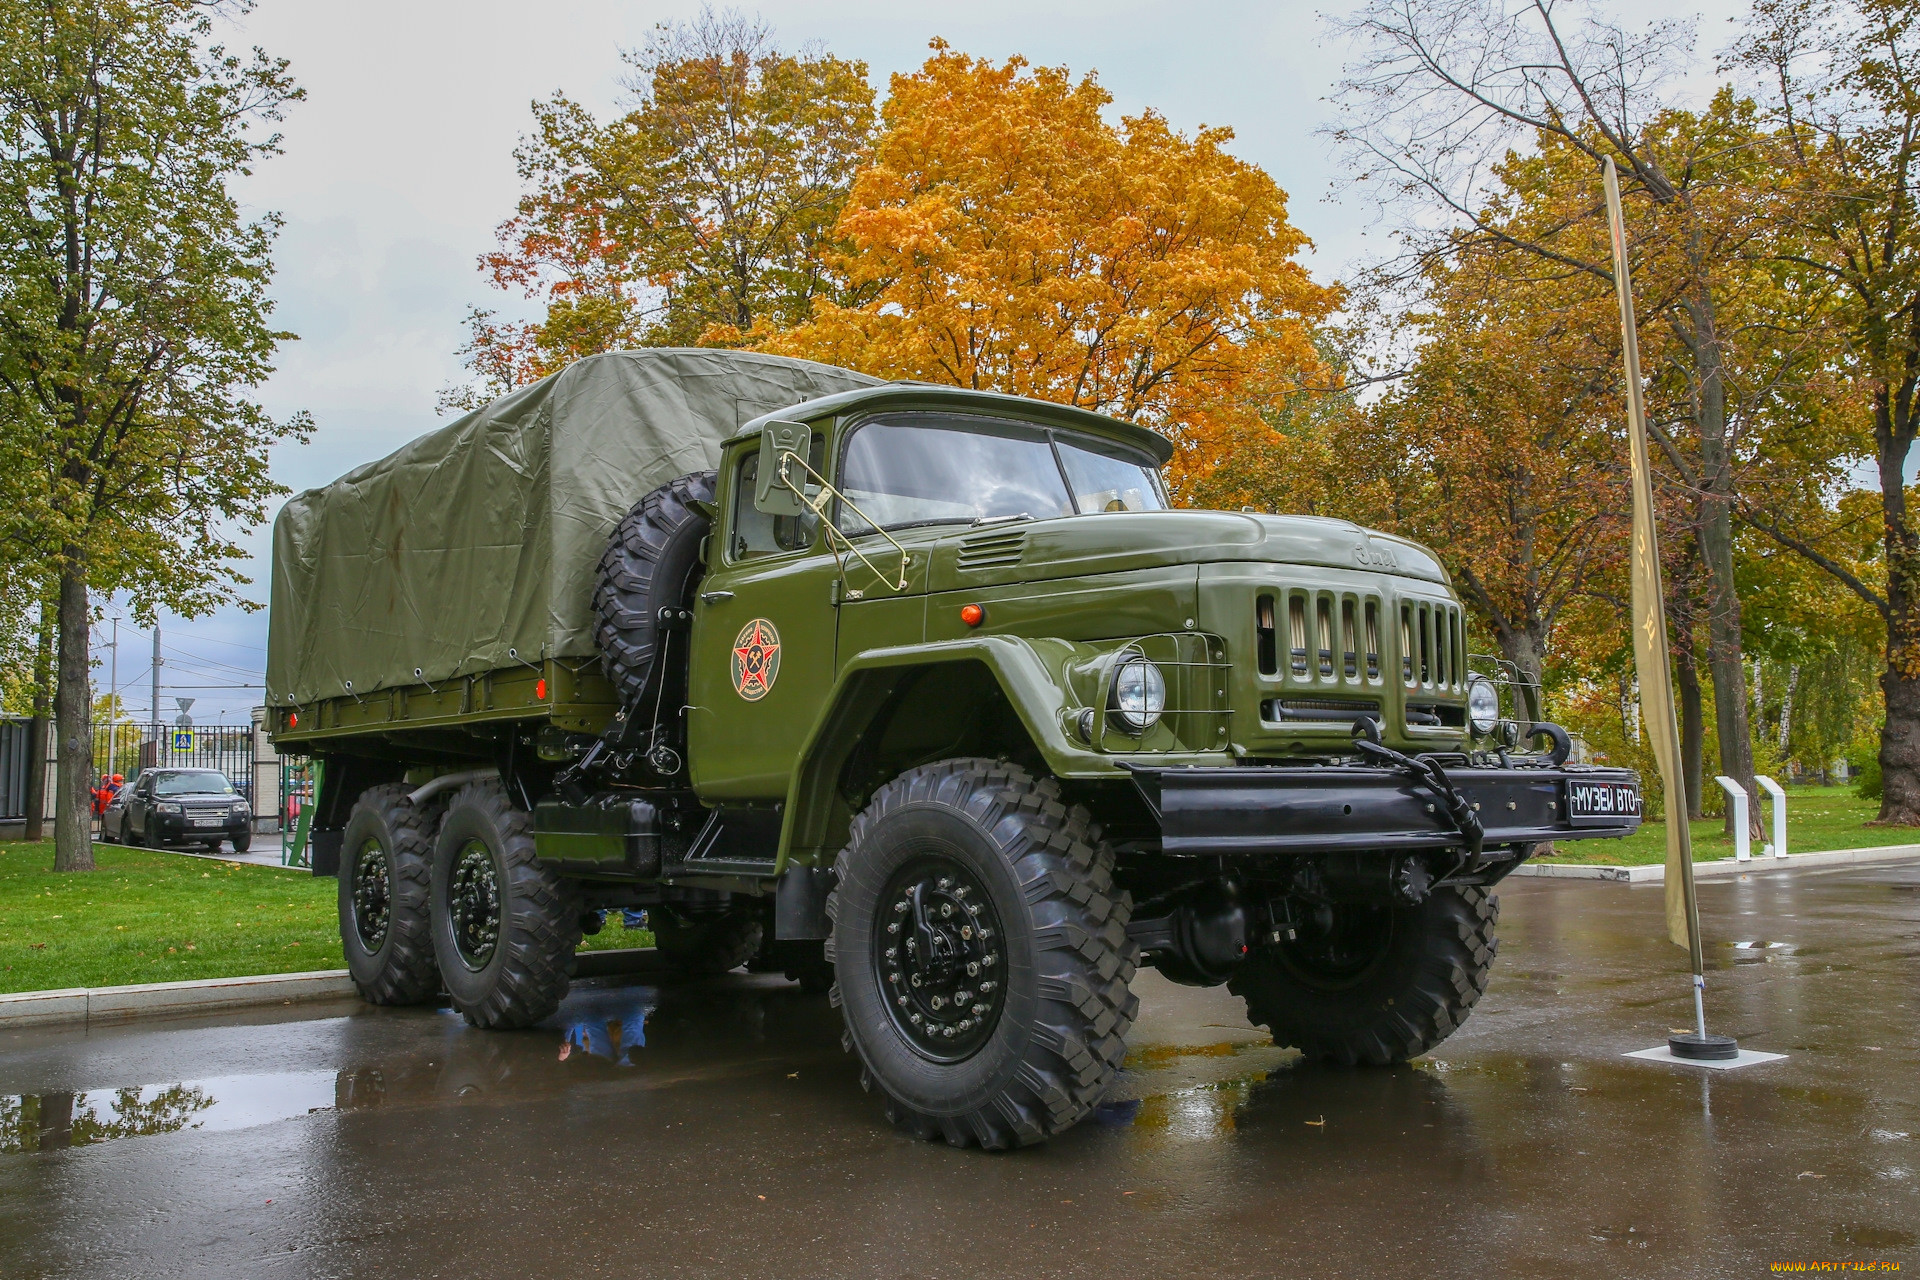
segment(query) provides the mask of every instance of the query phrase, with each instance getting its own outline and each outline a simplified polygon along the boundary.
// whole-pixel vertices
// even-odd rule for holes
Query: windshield
[[[845,449],[840,488],[848,501],[837,513],[836,525],[848,535],[868,531],[873,527],[852,506],[886,529],[1020,517],[1043,519],[1079,513],[1160,510],[1168,505],[1153,462],[1119,445],[1017,423],[926,416],[869,423],[854,431]]]
[[[154,792],[156,796],[176,796],[196,794],[235,794],[233,786],[223,774],[215,771],[196,771],[163,772],[156,776]]]

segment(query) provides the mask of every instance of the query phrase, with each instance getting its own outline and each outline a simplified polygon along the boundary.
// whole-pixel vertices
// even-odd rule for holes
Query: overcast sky
[[[289,109],[283,155],[264,164],[242,192],[254,212],[278,211],[286,225],[277,250],[277,322],[301,336],[283,349],[263,401],[277,416],[307,409],[318,426],[311,443],[276,450],[274,474],[294,491],[321,484],[435,426],[435,393],[457,379],[464,308],[476,302],[513,312],[517,302],[492,290],[474,267],[520,192],[511,154],[535,100],[561,89],[605,117],[619,102],[620,48],[640,46],[655,23],[694,15],[698,3],[619,3],[612,0],[507,4],[491,0],[263,0],[228,39],[287,58],[308,99]],[[1287,0],[1257,4],[1106,0],[1102,3],[978,0],[963,6],[856,0],[742,5],[769,21],[786,49],[815,41],[841,57],[864,60],[881,94],[891,73],[918,67],[936,35],[969,54],[1096,71],[1122,114],[1152,106],[1184,132],[1203,124],[1231,126],[1238,155],[1265,168],[1291,194],[1292,219],[1313,239],[1312,270],[1331,279],[1371,253],[1381,234],[1368,207],[1337,192],[1338,162],[1319,130],[1345,53],[1318,13],[1328,7]],[[260,683],[267,615],[231,609],[197,620],[164,619],[163,715],[173,718],[175,694],[196,697],[195,720],[240,722],[260,697]],[[1726,41],[1739,0],[1680,6],[1627,0],[1608,6],[1626,21],[1700,13],[1700,47],[1708,55]],[[144,719],[149,703],[151,635],[122,624],[117,679],[129,710]],[[248,539],[258,552],[249,597],[266,600],[265,528]],[[111,625],[99,629],[100,685],[107,684]]]

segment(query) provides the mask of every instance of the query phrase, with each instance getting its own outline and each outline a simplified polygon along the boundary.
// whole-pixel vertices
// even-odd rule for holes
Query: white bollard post
[[[1782,787],[1770,777],[1756,775],[1756,783],[1769,794],[1772,811],[1773,840],[1762,853],[1770,851],[1774,858],[1783,858],[1787,856],[1786,836],[1786,798]]]
[[[1736,851],[1736,861],[1743,862],[1751,860],[1750,842],[1748,827],[1748,813],[1749,797],[1739,783],[1730,777],[1719,774],[1715,780],[1726,792],[1733,807]]]

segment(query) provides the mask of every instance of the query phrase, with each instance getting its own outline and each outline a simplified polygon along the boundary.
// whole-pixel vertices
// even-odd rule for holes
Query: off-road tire
[[[700,548],[712,522],[692,503],[713,501],[718,473],[707,471],[682,476],[648,493],[618,524],[599,563],[593,602],[596,619],[596,637],[604,668],[625,706],[650,708],[656,694],[657,664],[663,634],[658,615],[662,608],[689,608],[702,571]],[[686,654],[677,652],[677,662],[684,669]]]
[[[846,1019],[843,1046],[861,1059],[863,1087],[879,1086],[890,1121],[915,1136],[996,1150],[1037,1143],[1075,1124],[1097,1106],[1118,1070],[1139,1000],[1127,988],[1138,966],[1138,949],[1126,936],[1131,900],[1112,888],[1113,854],[1083,806],[1067,804],[1056,781],[1004,762],[969,757],[915,768],[883,786],[853,821],[826,907],[833,926],[826,952],[837,974],[831,997]],[[956,1062],[937,1062],[911,1045],[890,1014],[875,948],[886,889],[894,876],[928,855],[948,860],[976,879],[1000,921],[1005,995],[989,1036],[972,1055]]]
[[[377,1005],[408,1005],[434,998],[441,986],[428,921],[429,863],[441,809],[436,803],[416,806],[407,798],[411,788],[403,784],[385,784],[367,789],[356,800],[343,833],[339,873],[338,909],[343,950],[352,979],[362,998]],[[388,906],[385,934],[377,948],[369,949],[361,935],[357,914],[355,881],[361,852],[371,840],[385,856]]]
[[[233,839],[231,843],[236,853],[244,853],[249,851],[251,846],[251,834],[247,833]]]
[[[1459,1027],[1485,990],[1497,948],[1498,898],[1482,887],[1437,888],[1419,906],[1394,908],[1390,913],[1391,930],[1368,969],[1336,980],[1325,980],[1275,947],[1254,951],[1229,982],[1229,991],[1245,1000],[1250,1022],[1269,1028],[1277,1045],[1299,1048],[1309,1060],[1345,1065],[1383,1066],[1406,1061],[1433,1048]]]
[[[431,869],[430,915],[434,950],[443,984],[455,1007],[472,1025],[492,1029],[525,1027],[554,1013],[569,989],[573,957],[580,940],[582,906],[576,885],[541,865],[536,855],[530,814],[513,806],[498,778],[463,785],[449,803],[435,843]],[[484,963],[475,966],[464,957],[456,940],[452,903],[455,867],[472,842],[486,853],[495,890],[497,936]]]
[[[711,919],[685,920],[665,910],[655,910],[649,916],[658,952],[682,973],[691,976],[715,976],[732,971],[754,958],[762,948],[763,925],[758,912],[736,910]]]

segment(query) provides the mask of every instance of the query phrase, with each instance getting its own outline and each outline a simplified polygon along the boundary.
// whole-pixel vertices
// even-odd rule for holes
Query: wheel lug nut
[[[886,959],[891,960],[897,956],[898,947],[888,947],[884,954]]]
[[[922,986],[922,978],[917,974],[911,976],[910,983],[914,988],[918,988]]]
[[[987,1010],[987,1006],[983,1004],[976,1004],[971,1008],[971,1013],[976,1016],[984,1015]]]
[[[963,925],[960,931],[960,934],[963,940],[970,940],[973,935],[973,930],[971,926]]]
[[[951,878],[945,877],[940,877],[937,882],[938,888],[944,890],[950,888],[952,884]]]
[[[887,932],[890,934],[897,934],[899,931],[899,922],[890,922],[887,926]]]
[[[971,977],[977,976],[980,968],[979,963],[970,961],[966,966],[966,972]]]
[[[941,913],[942,917],[951,917],[953,913],[952,904],[943,904],[941,908]]]

